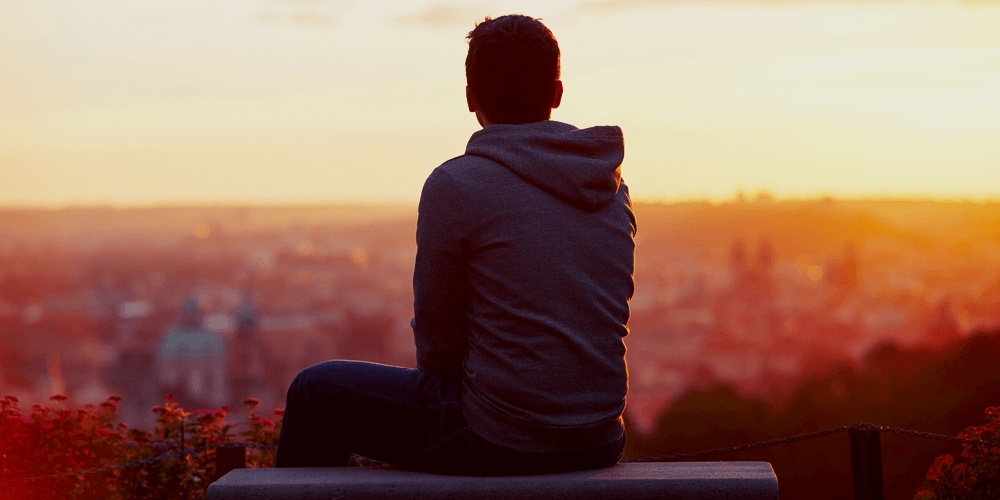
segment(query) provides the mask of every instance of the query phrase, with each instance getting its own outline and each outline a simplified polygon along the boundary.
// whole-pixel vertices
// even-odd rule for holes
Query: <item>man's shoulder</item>
[[[496,167],[502,167],[498,163],[485,157],[466,153],[452,158],[444,162],[434,170],[444,172],[451,176],[465,176],[480,173],[483,169],[490,170]]]
[[[428,182],[441,182],[443,178],[456,187],[464,190],[499,181],[503,177],[511,175],[510,171],[498,163],[482,156],[463,154],[447,160],[435,169],[428,178]]]

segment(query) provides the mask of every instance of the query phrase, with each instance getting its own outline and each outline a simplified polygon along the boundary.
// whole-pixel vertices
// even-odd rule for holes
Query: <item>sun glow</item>
[[[481,12],[471,7],[439,8],[427,2],[341,4],[333,2],[128,2],[104,0],[82,3],[13,1],[0,5],[0,56],[11,83],[0,87],[0,205],[334,202],[414,202],[429,170],[461,151],[477,123],[464,107],[464,33],[482,16],[523,11],[542,17],[561,41],[566,96],[553,118],[583,126],[616,122],[626,131],[627,151],[623,174],[637,199],[726,199],[739,190],[768,190],[780,198],[830,196],[1000,197],[1000,150],[994,146],[1000,126],[1000,7],[954,3],[817,4],[808,2],[692,3],[554,1],[540,5],[504,0]]]

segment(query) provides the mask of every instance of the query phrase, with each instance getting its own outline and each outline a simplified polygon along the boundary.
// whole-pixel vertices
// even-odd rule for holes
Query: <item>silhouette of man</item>
[[[605,467],[619,462],[626,441],[622,419],[627,385],[624,342],[633,287],[635,221],[626,187],[619,175],[624,152],[621,129],[609,125],[583,129],[548,119],[563,95],[557,40],[540,21],[518,14],[480,22],[470,34],[466,65],[468,106],[483,128],[472,135],[464,154],[440,165],[427,179],[420,198],[414,278],[414,316],[412,323],[417,353],[417,370],[353,361],[329,361],[302,371],[289,389],[276,466],[345,466],[351,452],[419,471],[483,475],[534,474]]]

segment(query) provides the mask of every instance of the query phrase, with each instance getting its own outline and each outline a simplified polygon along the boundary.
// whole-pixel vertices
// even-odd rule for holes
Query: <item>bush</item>
[[[957,459],[951,455],[938,456],[928,471],[925,484],[917,492],[915,498],[919,500],[944,499],[958,499],[983,500],[1000,498],[1000,446],[987,446],[982,444],[964,443],[960,457]],[[981,426],[970,426],[958,436],[963,438],[995,442],[1000,441],[1000,407],[991,407],[986,409],[986,424]]]
[[[216,477],[214,448],[235,441],[270,446],[277,445],[282,415],[281,410],[275,410],[275,418],[266,418],[256,413],[259,402],[253,399],[244,400],[247,422],[245,430],[234,435],[234,426],[226,421],[230,408],[187,411],[169,396],[163,405],[152,408],[157,417],[153,432],[130,428],[114,419],[120,397],[110,397],[99,405],[86,405],[80,409],[69,409],[64,395],[52,396],[53,406],[34,405],[28,414],[20,411],[17,397],[7,396],[0,401],[0,473],[0,499],[15,498],[204,498],[208,484]],[[274,463],[274,451],[248,448],[247,467],[267,467]],[[85,474],[79,471],[107,468]]]

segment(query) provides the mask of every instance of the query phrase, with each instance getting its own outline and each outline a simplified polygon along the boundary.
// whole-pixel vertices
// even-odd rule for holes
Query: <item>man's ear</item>
[[[486,127],[489,123],[478,104],[469,86],[466,86],[466,97],[469,111],[474,113],[480,126]]]
[[[466,89],[466,97],[469,111],[474,113],[480,111],[479,107],[472,92],[470,87],[467,84]]]
[[[560,79],[555,81],[553,100],[551,106],[552,109],[558,108],[561,102],[563,94],[563,85]]]

